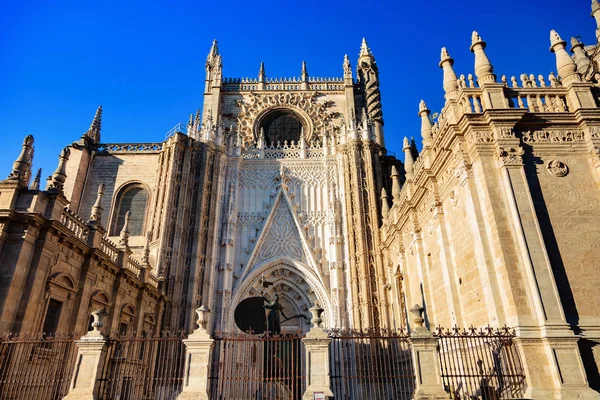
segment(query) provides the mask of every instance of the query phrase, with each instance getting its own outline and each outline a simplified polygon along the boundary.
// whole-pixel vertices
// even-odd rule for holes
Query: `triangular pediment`
[[[270,260],[281,258],[285,258],[303,263],[310,266],[317,274],[321,280],[320,272],[317,267],[307,242],[298,218],[289,198],[285,190],[280,188],[276,196],[272,207],[254,248],[240,278],[239,282],[243,281],[246,276],[258,266]]]

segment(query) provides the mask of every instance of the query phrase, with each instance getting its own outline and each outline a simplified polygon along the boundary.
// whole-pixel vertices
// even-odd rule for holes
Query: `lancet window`
[[[125,216],[128,210],[130,213],[129,229],[130,236],[138,236],[143,235],[143,230],[148,200],[148,193],[146,189],[139,184],[130,184],[121,189],[118,193],[112,227],[112,235],[117,237],[122,229],[125,221]]]

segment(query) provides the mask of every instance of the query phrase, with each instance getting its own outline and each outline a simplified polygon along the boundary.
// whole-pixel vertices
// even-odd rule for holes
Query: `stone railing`
[[[104,237],[101,241],[100,247],[101,251],[105,253],[113,262],[117,263],[118,259],[119,251],[116,244],[108,239],[109,238]]]
[[[294,141],[282,143],[278,141],[277,143],[261,149],[254,145],[241,150],[241,157],[245,159],[290,159],[313,158],[318,158],[328,155],[321,141],[312,141],[308,144],[295,143]]]
[[[259,82],[258,78],[223,78],[223,91],[254,91],[259,90],[259,84],[264,84],[264,90],[278,91],[282,90],[303,90],[302,86],[303,82],[300,78],[294,77],[290,78],[268,78],[263,82]],[[344,90],[344,80],[340,78],[308,77],[308,80],[305,82],[309,90]]]
[[[151,273],[149,274],[148,275],[148,282],[150,285],[151,286],[157,289],[158,287],[159,282],[157,276]]]
[[[509,108],[515,108],[526,109],[530,112],[567,112],[566,94],[563,90],[557,89],[550,90],[546,88],[539,87],[535,88],[505,88],[505,94]]]
[[[126,263],[125,268],[135,274],[136,277],[139,277],[141,272],[142,267],[140,266],[139,262],[130,256],[129,256]]]
[[[76,214],[67,208],[64,208],[61,214],[60,222],[67,228],[74,233],[76,237],[80,239],[86,241],[88,236],[89,231],[85,222]]]
[[[117,143],[113,144],[100,144],[96,146],[95,150],[100,154],[113,154],[136,153],[159,153],[163,148],[163,143]]]
[[[464,113],[481,113],[484,109],[483,104],[481,98],[482,93],[481,89],[475,88],[463,88],[459,95],[458,101],[462,108]]]

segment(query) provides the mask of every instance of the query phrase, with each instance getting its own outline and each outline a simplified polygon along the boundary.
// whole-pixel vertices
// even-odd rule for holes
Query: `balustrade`
[[[67,208],[64,208],[61,217],[60,222],[68,229],[78,238],[85,241],[87,239],[89,232],[85,222],[76,214]]]

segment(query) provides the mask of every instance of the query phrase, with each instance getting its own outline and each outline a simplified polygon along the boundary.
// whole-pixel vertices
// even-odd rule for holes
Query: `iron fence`
[[[514,341],[515,333],[508,328],[495,329],[490,327],[478,329],[473,327],[462,330],[456,327],[452,329],[444,329],[440,327],[435,334],[439,338],[438,353],[440,362],[442,379],[446,390],[453,400],[472,399],[492,400],[521,398],[526,388],[525,377],[518,350]]]
[[[337,330],[331,330],[328,335],[332,340],[330,346],[330,371],[331,387],[336,399],[358,399],[381,400],[411,399],[414,391],[415,380],[413,364],[408,335],[402,330],[343,331]]]
[[[59,400],[68,393],[77,354],[77,348],[75,344],[73,335],[36,335],[22,334],[17,336],[7,335],[0,337],[0,399],[9,400]]]
[[[251,400],[259,399],[300,400],[305,390],[305,349],[301,339],[301,335],[296,333],[285,333],[272,336],[266,334],[259,336],[247,334],[238,334],[216,335],[212,366],[210,376],[210,396],[212,400],[244,399]]]
[[[162,400],[174,400],[182,389],[186,350],[183,341],[187,336],[185,332],[172,333],[164,331],[160,337],[124,335],[113,337],[108,340],[106,350],[106,356],[100,370],[99,379],[98,400],[127,399]]]

